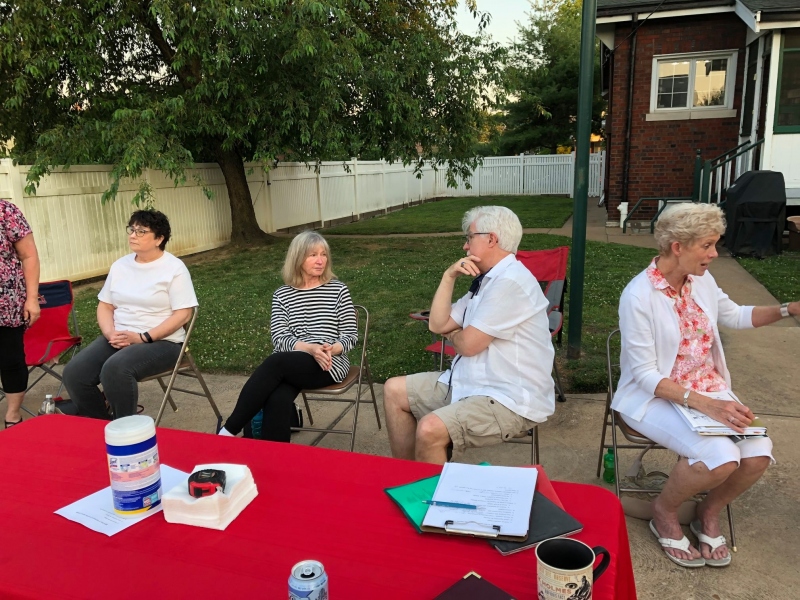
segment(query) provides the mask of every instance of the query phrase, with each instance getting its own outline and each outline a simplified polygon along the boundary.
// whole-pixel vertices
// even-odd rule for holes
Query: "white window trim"
[[[738,61],[738,49],[674,54],[654,55],[652,61],[650,110],[646,120],[671,120],[709,118],[723,118],[735,116],[737,111],[733,110],[734,92]],[[668,60],[689,60],[690,67],[688,97],[693,99],[695,61],[700,58],[711,59],[728,58],[728,65],[726,75],[725,103],[721,106],[701,107],[657,108],[658,90],[658,62]]]

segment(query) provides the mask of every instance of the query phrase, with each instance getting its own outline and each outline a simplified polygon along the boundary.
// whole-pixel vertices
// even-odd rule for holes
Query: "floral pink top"
[[[26,299],[26,289],[21,262],[13,245],[31,232],[29,225],[20,211],[15,205],[0,198],[0,327],[18,327],[24,325],[23,310]]]
[[[680,294],[670,285],[657,266],[656,257],[647,269],[647,277],[656,289],[660,290],[673,301],[681,332],[681,340],[676,360],[669,378],[688,389],[700,392],[727,390],[727,384],[714,365],[711,350],[715,340],[713,328],[707,316],[691,295],[692,287],[692,277],[688,276]]]

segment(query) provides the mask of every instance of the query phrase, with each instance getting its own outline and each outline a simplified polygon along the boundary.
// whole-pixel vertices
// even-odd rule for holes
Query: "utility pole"
[[[580,359],[583,312],[588,191],[588,182],[592,109],[596,11],[597,0],[583,0],[580,52],[579,90],[575,165],[572,249],[570,278],[569,323],[567,357],[571,359]]]

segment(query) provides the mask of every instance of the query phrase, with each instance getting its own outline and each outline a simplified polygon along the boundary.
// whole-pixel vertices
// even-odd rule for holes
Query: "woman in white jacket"
[[[800,302],[764,307],[738,306],[718,287],[707,266],[717,255],[715,246],[726,227],[722,212],[716,205],[687,203],[675,206],[661,217],[654,231],[660,252],[647,269],[635,277],[622,292],[619,311],[622,343],[620,383],[611,405],[630,427],[681,456],[653,507],[654,517],[649,526],[670,559],[684,567],[727,566],[731,559],[719,526],[719,516],[724,507],[754,484],[772,461],[772,441],[766,436],[737,441],[725,436],[701,436],[690,428],[670,403],[693,408],[741,433],[755,416],[747,406],[710,397],[704,394],[732,388],[717,325],[740,329],[767,325],[789,315],[800,315]],[[711,490],[697,509],[697,519],[690,527],[699,540],[700,552],[690,544],[680,528],[676,510],[685,501],[703,490]]]

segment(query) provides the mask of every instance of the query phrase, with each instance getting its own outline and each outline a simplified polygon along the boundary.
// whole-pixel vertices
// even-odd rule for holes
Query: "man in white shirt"
[[[495,444],[509,439],[543,421],[555,411],[554,383],[551,376],[554,353],[547,318],[548,303],[536,279],[514,256],[523,233],[517,215],[503,206],[474,207],[463,218],[466,257],[451,265],[444,273],[431,305],[429,327],[432,332],[445,336],[453,345],[457,354],[449,370],[391,378],[384,385],[384,399],[391,450],[394,457],[441,464],[446,463],[448,446],[452,443],[454,450]],[[469,292],[453,304],[452,297],[456,278],[464,275],[475,277]]]

